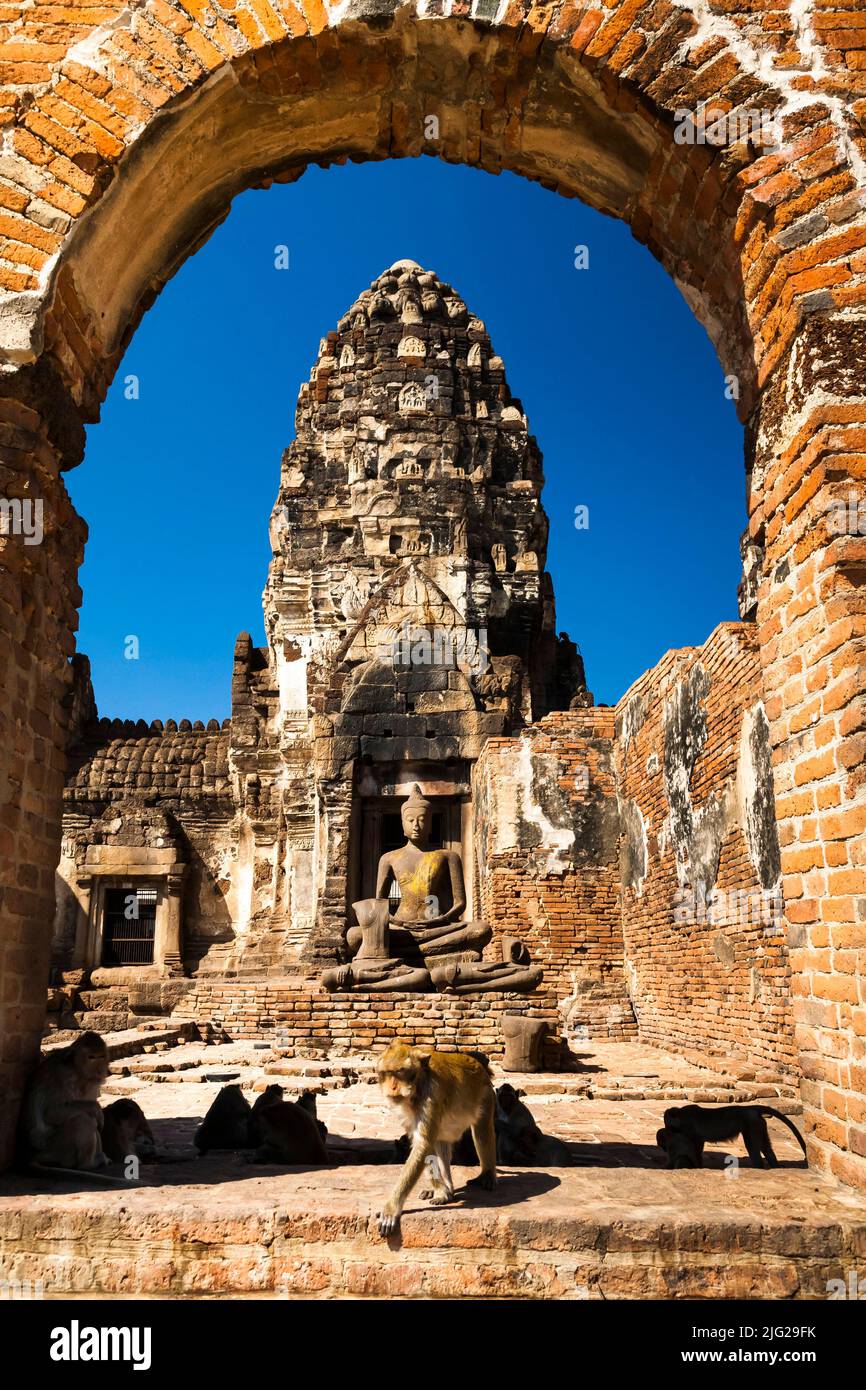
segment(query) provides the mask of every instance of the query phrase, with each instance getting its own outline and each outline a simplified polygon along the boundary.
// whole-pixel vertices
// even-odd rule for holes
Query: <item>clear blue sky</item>
[[[739,536],[745,524],[742,432],[712,345],[668,276],[623,225],[511,175],[493,176],[427,158],[308,171],[297,184],[246,193],[208,243],[182,267],[144,318],[126,354],[97,425],[89,429],[85,462],[66,477],[75,505],[89,523],[78,646],[90,656],[100,714],[133,718],[222,718],[230,713],[231,650],[241,629],[263,645],[261,598],[269,559],[268,520],[278,487],[280,454],[293,438],[295,399],[324,335],[371,279],[398,258],[413,258],[451,282],[488,329],[544,454],[546,508],[551,520],[549,560],[557,597],[558,627],[579,643],[597,702],[612,702],[669,648],[701,643],[719,620],[735,618]],[[577,505],[590,508],[589,531],[574,529]],[[289,247],[289,270],[275,270],[275,246]],[[589,247],[589,269],[574,269],[576,245]],[[140,378],[139,399],[125,398],[127,374]],[[139,637],[139,660],[123,656],[128,635]]]

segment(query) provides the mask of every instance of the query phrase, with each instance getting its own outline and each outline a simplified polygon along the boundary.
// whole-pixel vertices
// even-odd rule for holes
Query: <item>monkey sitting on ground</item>
[[[109,1073],[108,1048],[96,1032],[85,1032],[70,1045],[52,1052],[41,1059],[31,1080],[23,1103],[20,1134],[22,1159],[29,1167],[89,1171],[104,1167],[108,1162],[102,1146],[103,1113],[98,1103],[98,1094]]]
[[[316,1122],[318,1128],[322,1138],[323,1143],[327,1141],[328,1131],[326,1124],[322,1121],[318,1119],[317,1110],[317,1097],[316,1092],[309,1090],[305,1090],[297,1099],[297,1104],[309,1113]]]
[[[798,1130],[786,1116],[772,1107],[759,1105],[731,1105],[708,1109],[695,1105],[667,1109],[664,1113],[664,1127],[657,1132],[656,1143],[667,1154],[667,1168],[701,1168],[705,1143],[727,1142],[741,1135],[753,1167],[777,1167],[778,1160],[771,1146],[765,1116],[779,1119],[795,1136],[802,1148],[807,1168],[808,1158],[805,1144]]]
[[[450,1169],[451,1147],[469,1127],[481,1164],[481,1173],[470,1182],[490,1191],[496,1184],[496,1149],[493,1118],[495,1101],[488,1068],[469,1054],[410,1047],[394,1041],[379,1059],[378,1079],[386,1097],[399,1109],[404,1129],[411,1141],[410,1153],[396,1185],[378,1217],[380,1234],[388,1236],[396,1229],[407,1197],[427,1165],[433,1185],[432,1198],[434,1205],[444,1204],[455,1195]]]
[[[248,1125],[251,1109],[238,1084],[223,1086],[195,1133],[194,1144],[202,1155],[211,1149],[242,1149],[249,1145]]]
[[[324,1165],[329,1161],[318,1123],[305,1107],[294,1102],[281,1101],[277,1103],[259,1106],[255,1121],[261,1142],[255,1157],[256,1162],[296,1165]]]
[[[141,1108],[131,1098],[122,1098],[104,1108],[102,1142],[104,1151],[109,1161],[121,1163],[133,1156],[146,1161],[156,1158],[156,1148],[153,1134]]]
[[[573,1156],[565,1143],[554,1136],[544,1134],[513,1086],[506,1082],[496,1090],[497,1108],[495,1118],[497,1156],[499,1163],[520,1166],[537,1166],[554,1167],[573,1166]]]
[[[260,1122],[261,1110],[282,1103],[285,1089],[279,1084],[270,1084],[256,1099],[247,1116],[246,1137],[245,1145],[258,1148],[263,1142],[263,1135]]]

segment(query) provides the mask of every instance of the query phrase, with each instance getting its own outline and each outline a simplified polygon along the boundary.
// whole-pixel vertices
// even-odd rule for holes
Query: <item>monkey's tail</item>
[[[762,1106],[759,1111],[763,1117],[772,1117],[782,1122],[795,1136],[803,1152],[806,1167],[808,1167],[808,1154],[805,1143],[799,1131],[789,1118],[774,1108],[767,1106]]]
[[[84,1179],[94,1182],[99,1185],[129,1189],[141,1185],[136,1181],[113,1177],[94,1170],[71,1169],[46,1165],[31,1161],[27,1166],[27,1171],[37,1175],[46,1175],[78,1180]]]

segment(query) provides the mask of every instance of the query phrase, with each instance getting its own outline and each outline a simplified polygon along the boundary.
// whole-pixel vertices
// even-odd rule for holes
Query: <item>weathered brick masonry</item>
[[[0,720],[0,897],[3,985],[0,1021],[0,1090],[6,1153],[22,1077],[38,1046],[60,830],[60,802],[83,527],[72,514],[58,475],[82,459],[84,421],[93,419],[126,341],[156,291],[225,214],[234,192],[272,178],[295,179],[308,162],[427,153],[424,117],[440,116],[440,155],[493,171],[508,168],[624,219],[677,279],[737,382],[739,411],[745,424],[750,544],[758,637],[774,776],[799,1054],[815,1161],[866,1187],[866,1002],[863,983],[866,804],[863,697],[866,537],[829,524],[831,503],[862,493],[866,456],[866,218],[864,207],[866,68],[862,0],[833,0],[813,7],[733,0],[696,6],[659,0],[534,7],[511,3],[497,23],[476,23],[461,5],[419,19],[412,5],[348,6],[333,15],[316,0],[276,6],[243,0],[231,9],[151,0],[120,18],[121,6],[5,6],[0,13],[0,75],[5,138],[0,164],[0,388],[0,464],[4,496],[45,500],[46,540],[33,548],[6,534],[0,565],[0,623],[5,653]],[[775,113],[782,127],[780,150],[737,138],[722,147],[676,140],[676,112],[706,102]]]
[[[218,957],[229,955],[233,934],[228,925],[238,913],[228,869],[232,853],[231,823],[235,814],[229,769],[230,722],[184,720],[153,721],[89,720],[72,733],[64,798],[63,837],[57,883],[57,897],[52,960],[58,969],[80,964],[76,952],[76,941],[80,950],[81,877],[83,852],[89,844],[117,842],[126,811],[139,805],[158,806],[178,834],[180,859],[188,865],[183,888],[185,904],[184,965],[193,970],[210,950]],[[81,703],[88,713],[92,707],[87,678]],[[133,848],[146,843],[134,832],[125,836]]]
[[[548,1022],[549,1030],[545,1045],[545,1064],[555,1070],[568,1062],[561,1045],[555,1001],[542,992],[529,997],[489,994],[482,997],[408,993],[329,994],[306,978],[263,981],[199,980],[174,1011],[173,1020],[192,1019],[224,1028],[233,1040],[265,1038],[299,1056],[327,1055],[348,1056],[379,1050],[395,1037],[415,1045],[482,1049],[495,1059],[505,1052],[501,1022],[503,1014],[516,1014]]]
[[[556,999],[565,1036],[577,1052],[581,1036],[634,1037],[636,1026],[624,979],[619,873],[619,825],[613,769],[614,711],[607,707],[551,713],[515,739],[492,738],[486,745],[474,773],[477,860],[483,916],[501,932],[518,935],[545,969],[544,985]]]
[[[617,706],[616,758],[623,836],[623,926],[626,967],[642,1038],[668,1046],[730,1056],[794,1072],[796,1061],[791,1013],[791,976],[781,900],[779,847],[773,810],[770,753],[754,626],[725,623],[699,648],[671,652],[633,685]]]

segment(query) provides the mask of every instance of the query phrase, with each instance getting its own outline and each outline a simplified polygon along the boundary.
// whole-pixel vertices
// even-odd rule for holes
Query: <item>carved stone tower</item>
[[[349,901],[372,892],[372,869],[399,829],[398,804],[415,782],[436,802],[438,840],[463,851],[471,891],[472,869],[467,830],[471,767],[489,736],[513,733],[569,699],[583,684],[582,665],[571,642],[556,638],[552,583],[545,569],[548,522],[541,504],[541,455],[483,324],[437,275],[405,259],[379,275],[323,340],[309,382],[302,385],[296,413],[296,438],[283,456],[280,489],[271,519],[272,558],[264,600],[268,655],[238,644],[233,722],[233,761],[254,825],[258,806],[281,804],[285,829],[284,922],[304,960],[319,963],[339,957]]]

